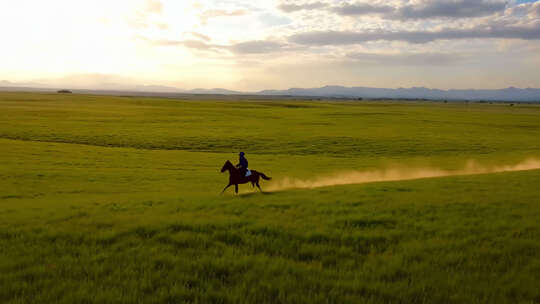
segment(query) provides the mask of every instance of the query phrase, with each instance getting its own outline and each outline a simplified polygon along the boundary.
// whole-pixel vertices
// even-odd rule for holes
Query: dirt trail
[[[274,181],[265,188],[265,191],[273,192],[291,189],[308,189],[339,185],[370,183],[371,182],[396,181],[451,176],[466,175],[485,174],[503,172],[520,171],[540,169],[540,159],[531,158],[514,165],[488,166],[483,166],[474,161],[469,161],[463,169],[453,170],[446,170],[435,168],[424,167],[408,168],[397,168],[380,170],[362,171],[354,171],[342,172],[329,175],[316,177],[312,179],[306,180],[291,178],[285,178]]]

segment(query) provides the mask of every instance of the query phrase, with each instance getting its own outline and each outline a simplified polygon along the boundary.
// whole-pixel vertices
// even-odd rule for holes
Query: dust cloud
[[[306,180],[287,177],[279,180],[274,181],[266,187],[265,191],[273,192],[291,189],[308,189],[339,185],[358,184],[375,182],[396,181],[450,176],[484,174],[540,169],[540,159],[531,158],[514,165],[484,166],[475,161],[468,161],[466,165],[463,169],[451,170],[446,170],[435,168],[424,167],[410,168],[393,168],[381,170],[341,172],[325,176],[321,176]]]

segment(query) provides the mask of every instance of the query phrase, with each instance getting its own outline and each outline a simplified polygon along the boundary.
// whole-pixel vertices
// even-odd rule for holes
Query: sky
[[[0,0],[0,82],[19,84],[44,84],[56,87],[121,89],[139,85],[156,85],[177,87],[184,89],[217,87],[245,91],[338,85],[394,88],[420,86],[443,89],[526,87],[540,88],[540,1],[496,0],[314,0],[283,1],[255,0],[92,0]]]

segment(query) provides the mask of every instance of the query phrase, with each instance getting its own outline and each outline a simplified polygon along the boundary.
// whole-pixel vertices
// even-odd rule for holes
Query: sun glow
[[[188,4],[182,1],[171,2],[171,8],[165,12],[160,2],[148,1],[95,1],[89,2],[64,0],[46,1],[34,1],[24,0],[0,5],[0,17],[2,28],[6,29],[3,39],[10,42],[10,47],[0,48],[0,73],[32,75],[43,77],[60,76],[76,73],[100,73],[131,74],[137,72],[141,74],[153,73],[156,62],[155,58],[163,58],[164,52],[145,45],[144,39],[166,39],[173,33],[180,33],[192,31],[197,27],[197,21]],[[189,52],[177,51],[174,55],[174,61],[177,65],[190,60]],[[167,57],[168,63],[172,59]]]

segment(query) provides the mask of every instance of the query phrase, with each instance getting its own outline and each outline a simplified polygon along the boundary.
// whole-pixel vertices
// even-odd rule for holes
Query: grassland
[[[447,170],[460,169],[471,158],[488,165],[515,164],[528,157],[540,157],[540,106],[494,104],[375,102],[348,103],[342,102],[246,101],[239,102],[212,100],[188,101],[145,98],[19,93],[0,93],[0,303],[451,303],[540,303],[540,170],[375,183],[277,192],[218,196],[228,177],[218,172],[225,160],[234,160],[239,149],[246,152],[251,166],[279,180],[285,177],[305,178],[347,170],[369,170],[396,166],[430,166]]]

